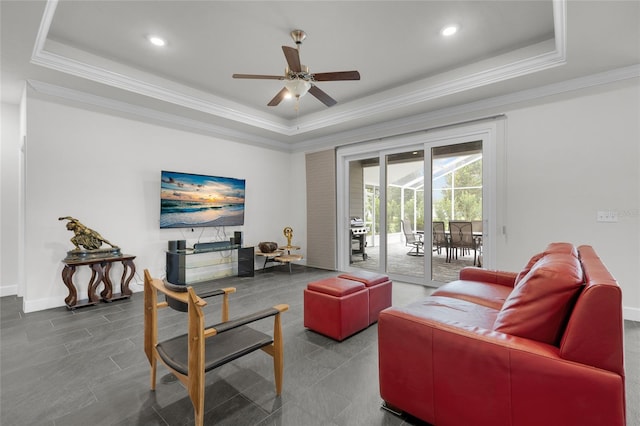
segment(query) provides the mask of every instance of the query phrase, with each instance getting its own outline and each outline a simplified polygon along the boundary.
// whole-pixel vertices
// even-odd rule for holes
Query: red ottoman
[[[338,277],[364,283],[369,293],[369,325],[377,322],[379,313],[392,305],[392,283],[386,275],[363,270],[340,274]]]
[[[369,294],[364,284],[360,282],[334,277],[309,283],[304,292],[304,326],[314,331],[340,341],[351,335],[368,327],[368,318]]]

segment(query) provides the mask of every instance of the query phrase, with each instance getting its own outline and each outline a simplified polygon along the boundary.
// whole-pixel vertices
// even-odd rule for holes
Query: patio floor
[[[387,251],[387,273],[403,275],[415,277],[423,277],[424,261],[424,257],[408,255],[410,248],[401,243],[389,243]],[[460,269],[467,266],[473,266],[474,255],[472,251],[464,256],[458,256],[458,259],[453,259],[450,263],[446,261],[446,251],[443,249],[440,254],[433,252],[432,262],[433,276],[433,280],[443,283],[453,281],[458,279]],[[376,271],[379,269],[380,258],[378,246],[370,246],[368,245],[365,250],[368,259],[364,260],[362,254],[353,254],[351,267],[366,269]],[[431,251],[427,250],[426,255],[430,255]],[[428,283],[426,279],[424,284]]]

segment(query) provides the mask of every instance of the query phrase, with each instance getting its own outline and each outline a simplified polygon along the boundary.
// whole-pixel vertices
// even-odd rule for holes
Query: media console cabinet
[[[231,244],[227,242],[198,244],[193,248],[170,250],[166,251],[166,277],[167,281],[174,284],[189,285],[235,275],[242,277],[254,276],[254,246],[244,247],[238,244]]]

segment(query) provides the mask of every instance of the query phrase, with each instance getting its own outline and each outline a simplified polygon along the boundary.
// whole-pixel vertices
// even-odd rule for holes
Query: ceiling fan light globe
[[[308,91],[311,87],[311,83],[307,81],[299,79],[293,79],[285,81],[285,86],[290,94],[294,97],[298,98],[304,96]]]

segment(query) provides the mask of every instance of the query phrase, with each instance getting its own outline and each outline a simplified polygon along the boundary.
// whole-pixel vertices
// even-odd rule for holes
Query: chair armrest
[[[473,281],[477,281],[502,285],[510,287],[514,287],[516,278],[518,274],[513,272],[484,269],[473,267],[466,267],[460,270],[459,277],[460,280]]]
[[[217,289],[216,289],[198,293],[199,298],[205,298],[217,296],[222,295],[226,295],[231,294],[236,292],[236,288],[232,287],[227,288]]]
[[[208,335],[210,333],[219,334],[234,329],[241,326],[249,324],[268,317],[276,315],[289,309],[289,305],[284,305],[277,305],[271,308],[264,309],[260,311],[229,321],[220,323],[206,329]]]

